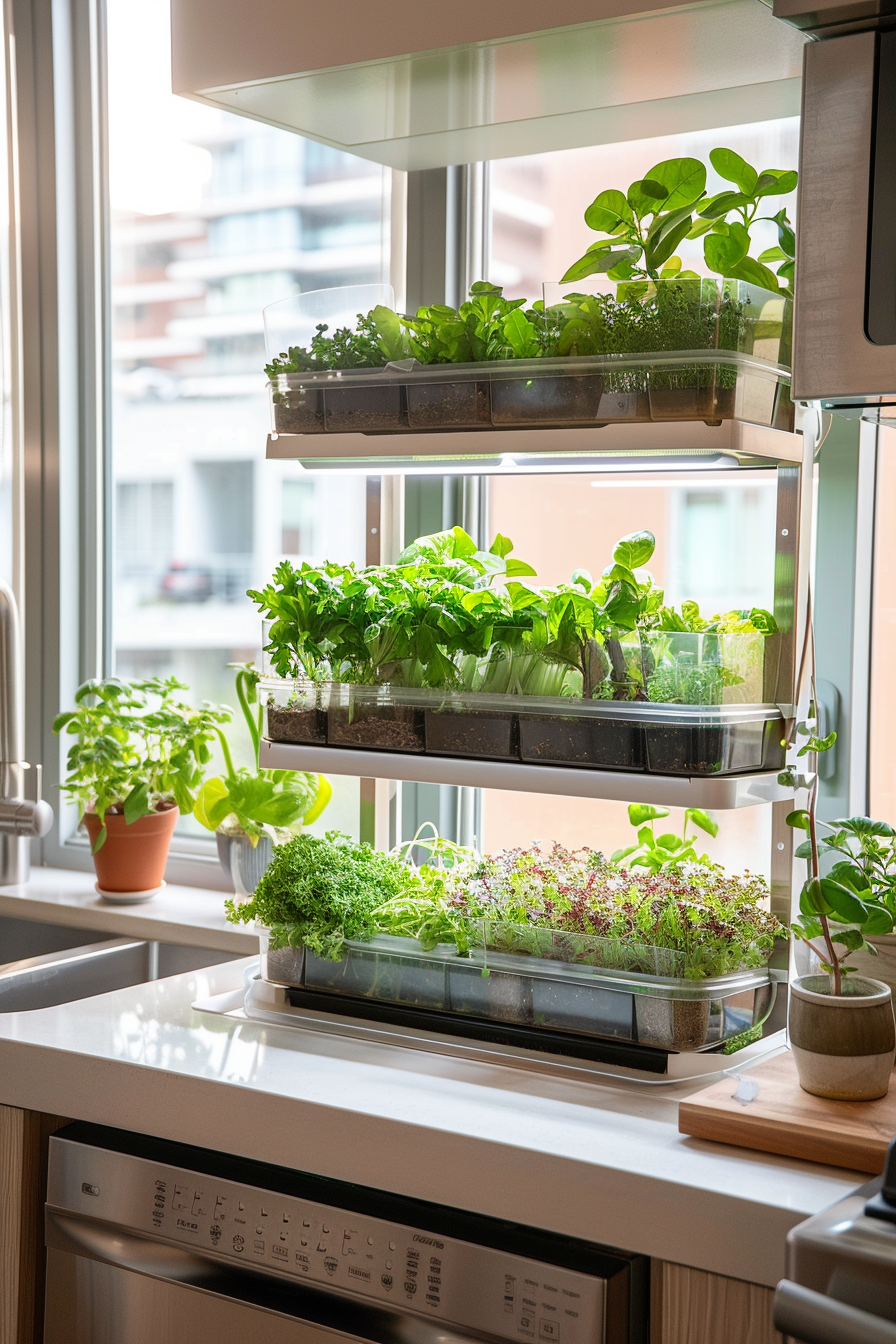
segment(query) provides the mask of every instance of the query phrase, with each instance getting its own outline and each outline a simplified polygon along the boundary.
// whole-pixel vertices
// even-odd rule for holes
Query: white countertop
[[[237,988],[248,962],[236,962],[56,1008],[0,1016],[0,1103],[65,1115],[241,1155],[536,1226],[771,1286],[783,1274],[785,1234],[792,1226],[850,1192],[866,1178],[852,1173],[695,1140],[677,1133],[677,1102],[694,1083],[660,1089],[587,1081],[298,1029],[229,1019],[192,1010],[194,1000]]]
[[[233,925],[226,920],[224,910],[225,893],[195,887],[168,885],[148,902],[135,905],[114,905],[103,900],[96,892],[94,873],[35,866],[27,883],[0,888],[0,915],[117,935],[203,948],[229,953],[250,955],[258,951],[258,936],[248,928]]]

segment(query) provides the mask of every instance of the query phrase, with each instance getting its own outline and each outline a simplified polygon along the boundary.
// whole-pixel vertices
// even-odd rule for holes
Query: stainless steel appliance
[[[856,1193],[796,1227],[787,1237],[787,1278],[777,1286],[774,1314],[775,1326],[789,1338],[802,1344],[896,1344],[896,1140],[890,1145],[885,1176],[862,1187]]]
[[[41,799],[41,766],[36,769],[35,800],[24,798],[24,776],[28,766],[23,759],[23,710],[21,692],[21,642],[17,608],[12,590],[0,578],[0,886],[26,882],[30,875],[30,839],[44,837],[52,826],[53,813],[49,804]]]
[[[896,37],[892,7],[883,0],[810,0],[774,0],[774,14],[816,38],[805,47],[798,207],[793,368],[793,398],[822,400],[823,407],[886,422],[896,419],[896,251],[893,234],[893,208],[896,183]]]
[[[375,1344],[454,1344],[469,1339],[541,1344],[647,1344],[648,1262],[642,1257],[379,1191],[103,1127],[76,1122],[51,1137],[46,1215],[47,1272],[45,1344],[201,1344],[235,1341],[244,1344],[314,1344],[334,1335]]]

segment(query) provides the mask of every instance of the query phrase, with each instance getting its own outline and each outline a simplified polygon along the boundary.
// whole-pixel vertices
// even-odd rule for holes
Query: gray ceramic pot
[[[218,856],[225,873],[231,879],[236,896],[242,899],[250,898],[273,857],[273,844],[269,836],[261,836],[254,847],[245,832],[232,833],[216,831],[216,839]]]
[[[829,977],[824,973],[799,977],[791,985],[789,1016],[789,1037],[801,1087],[813,1095],[842,1100],[870,1100],[886,1095],[896,1053],[896,1036],[891,989],[882,982],[858,976],[844,977],[844,993],[837,997],[831,993]]]

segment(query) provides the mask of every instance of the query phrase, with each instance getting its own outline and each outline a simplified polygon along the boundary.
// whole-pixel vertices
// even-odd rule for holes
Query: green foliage
[[[708,855],[698,855],[695,846],[695,837],[689,837],[688,830],[691,825],[714,838],[718,832],[718,825],[707,812],[696,808],[685,809],[683,833],[679,836],[670,831],[656,836],[654,822],[669,816],[669,809],[645,804],[631,804],[628,808],[629,821],[637,829],[638,843],[618,850],[612,855],[611,863],[624,864],[630,868],[642,867],[653,873],[680,868],[686,864],[713,865]]]
[[[325,841],[304,835],[279,848],[250,903],[227,902],[227,916],[233,923],[257,920],[270,930],[272,948],[304,945],[322,957],[337,961],[345,955],[345,939],[368,941],[378,933],[417,939],[426,951],[439,944],[453,944],[463,956],[475,945],[597,966],[616,964],[696,979],[766,964],[775,939],[786,932],[767,911],[768,889],[763,880],[748,873],[734,878],[715,865],[684,863],[649,872],[632,871],[588,848],[570,851],[556,843],[544,853],[536,846],[485,856],[433,839],[412,841],[391,854],[382,854],[330,832]],[[406,861],[410,847],[421,844],[428,860],[419,870]],[[712,829],[711,819],[700,813],[702,827]]]
[[[345,939],[368,939],[379,930],[374,913],[384,904],[422,892],[423,884],[415,869],[392,855],[380,853],[368,845],[355,843],[339,832],[328,832],[325,839],[303,834],[275,849],[273,861],[262,877],[252,898],[241,906],[232,900],[226,902],[227,919],[237,924],[257,920],[271,930],[271,947],[304,945],[325,959],[340,960]]]
[[[624,193],[616,189],[602,190],[585,212],[585,221],[592,230],[606,236],[591,244],[583,256],[566,271],[562,282],[577,282],[596,274],[605,274],[613,280],[697,279],[694,272],[683,271],[676,250],[683,240],[704,237],[704,258],[709,269],[729,279],[743,280],[775,292],[792,295],[795,242],[792,226],[783,208],[773,215],[759,214],[769,197],[789,195],[797,185],[797,172],[771,169],[757,171],[732,149],[718,148],[711,151],[710,160],[717,173],[736,188],[706,196],[706,167],[696,159],[684,158],[662,161]],[[750,257],[753,227],[763,219],[777,225],[778,245],[763,252],[759,258]],[[689,349],[700,347],[686,344],[676,348]]]
[[[196,819],[209,830],[240,831],[246,834],[254,847],[263,833],[279,840],[283,832],[316,820],[328,803],[333,790],[324,776],[288,770],[263,770],[258,766],[263,712],[258,700],[257,687],[260,676],[254,664],[234,664],[237,699],[253,746],[254,769],[235,768],[229,742],[221,728],[217,733],[225,760],[226,775],[207,780],[200,789],[193,806]]]
[[[663,593],[644,566],[654,552],[655,538],[643,530],[620,539],[597,583],[585,569],[575,571],[568,583],[541,587],[523,581],[535,575],[531,566],[512,557],[512,541],[499,534],[485,552],[459,527],[414,540],[393,565],[357,570],[352,566],[279,564],[268,587],[248,593],[271,623],[266,651],[281,678],[377,685],[413,686],[515,694],[633,699],[659,696],[690,703],[719,703],[721,686],[738,682],[736,673],[714,664],[701,673],[703,688],[689,684],[678,663],[676,693],[664,691],[655,664],[643,666],[639,631],[700,630],[710,639],[717,633],[774,632],[775,623],[769,612],[736,612],[704,619],[694,603],[684,603],[680,613],[663,605]]]
[[[819,840],[817,810],[817,774],[810,781],[808,808],[795,810],[787,818],[788,826],[805,831],[809,838],[796,849],[797,856],[807,858],[808,875],[800,893],[798,918],[791,927],[794,936],[807,943],[819,958],[823,970],[830,975],[834,995],[842,994],[842,977],[856,969],[844,963],[855,951],[877,952],[867,938],[891,933],[896,922],[890,869],[893,862],[893,827],[862,817],[841,820],[824,827],[831,832],[825,840]],[[797,726],[796,735],[805,739],[797,756],[814,755],[830,749],[837,739],[835,731],[823,737],[817,734],[817,715],[814,699],[807,720]],[[824,875],[821,870],[821,853],[844,855]],[[778,777],[791,786],[800,783],[791,767]]]
[[[82,684],[75,695],[75,710],[59,714],[53,722],[53,731],[77,737],[67,756],[67,778],[61,789],[78,801],[81,817],[88,808],[103,821],[93,852],[106,841],[105,814],[110,811],[124,815],[128,825],[166,805],[176,804],[184,815],[190,814],[210,756],[209,744],[220,725],[230,721],[231,710],[205,702],[197,709],[179,699],[177,693],[189,688],[171,677],[129,681],[92,679]]]

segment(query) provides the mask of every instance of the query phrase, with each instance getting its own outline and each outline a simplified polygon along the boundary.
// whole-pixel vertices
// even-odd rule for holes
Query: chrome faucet
[[[46,836],[53,823],[53,810],[41,797],[42,767],[35,768],[36,784],[34,801],[24,797],[24,774],[30,767],[24,760],[24,717],[21,693],[22,679],[22,651],[17,606],[11,589],[0,578],[0,887],[26,882],[30,874],[30,838]]]

